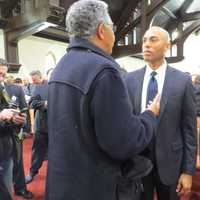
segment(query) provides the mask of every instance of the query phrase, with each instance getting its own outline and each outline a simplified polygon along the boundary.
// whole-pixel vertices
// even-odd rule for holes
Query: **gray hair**
[[[33,70],[30,74],[30,76],[34,76],[37,75],[41,77],[42,77],[42,73],[38,70]]]
[[[7,64],[6,60],[5,60],[1,58],[0,59],[0,65],[5,66],[7,66]]]
[[[97,26],[101,23],[112,23],[111,19],[108,12],[108,6],[105,2],[98,0],[79,0],[71,5],[71,6],[68,10],[66,17],[66,29],[69,34],[70,37],[79,37],[83,38],[88,39],[93,35],[96,33]]]

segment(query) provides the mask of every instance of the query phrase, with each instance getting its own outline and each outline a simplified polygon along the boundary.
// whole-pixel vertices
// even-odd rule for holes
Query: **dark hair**
[[[18,83],[19,84],[23,83],[21,78],[15,78],[14,81],[14,83]]]

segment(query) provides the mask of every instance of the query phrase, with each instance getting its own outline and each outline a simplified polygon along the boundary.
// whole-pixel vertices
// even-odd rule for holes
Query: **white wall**
[[[192,74],[200,74],[200,35],[195,35],[193,34],[189,36],[185,42],[184,47],[184,60],[178,63],[171,64],[175,67],[185,72],[188,72]]]
[[[117,59],[116,58],[117,63],[124,69],[128,72],[130,72],[138,69],[143,67],[145,64],[145,63],[142,59],[131,57],[125,57]]]
[[[30,36],[18,42],[19,52],[19,61],[22,66],[20,69],[18,76],[20,77],[28,75],[33,69],[38,69],[45,73],[47,69],[54,66],[66,52],[67,44],[60,42],[32,36]],[[196,36],[197,35],[191,35],[185,42],[184,50],[184,54],[185,58],[182,62],[176,63],[171,65],[183,71],[191,72],[189,73],[193,74],[200,73],[200,58],[199,60],[200,52],[200,35]],[[129,57],[123,57],[125,58],[116,59],[118,63],[129,72],[137,69],[144,66],[144,61],[140,59]],[[0,57],[5,58],[3,34],[2,30],[0,30]],[[55,63],[52,56],[54,53]]]
[[[0,58],[5,58],[5,54],[4,41],[3,31],[0,29]]]
[[[31,36],[19,41],[18,45],[19,51],[19,63],[22,64],[18,75],[19,77],[28,75],[31,71],[36,69],[40,70],[43,74],[50,68],[55,67],[56,64],[60,59],[66,52],[67,44],[65,43],[55,41],[42,38],[38,37]],[[54,63],[54,59],[55,57],[55,61]]]

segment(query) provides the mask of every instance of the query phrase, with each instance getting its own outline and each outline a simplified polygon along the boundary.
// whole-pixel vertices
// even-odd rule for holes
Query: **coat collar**
[[[115,62],[111,55],[108,54],[104,51],[98,47],[93,44],[89,41],[85,39],[78,37],[74,37],[70,39],[70,43],[68,48],[67,51],[69,51],[74,48],[80,48],[85,49],[85,50],[94,52],[114,62]]]

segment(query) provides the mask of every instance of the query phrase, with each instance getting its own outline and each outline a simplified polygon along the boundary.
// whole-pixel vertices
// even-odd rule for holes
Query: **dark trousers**
[[[32,156],[31,163],[30,174],[34,176],[35,175],[39,172],[38,171],[42,165],[42,164],[45,159],[47,155],[48,145],[48,135],[46,131],[46,133],[36,132],[35,135],[32,148]]]
[[[23,159],[23,147],[22,140],[19,140],[16,144],[16,151],[17,151],[14,158],[14,165],[13,174],[14,190],[16,191],[24,189],[26,189],[25,178],[24,170]]]
[[[160,200],[179,200],[179,197],[177,196],[176,189],[177,184],[172,185],[168,186],[163,184],[160,179],[156,169],[154,167],[153,170],[145,177],[142,180],[144,188],[144,192],[142,193],[141,200],[153,200],[154,194],[156,190],[157,195],[157,199]]]
[[[8,188],[8,183],[6,183],[5,178],[6,180],[11,179],[9,182],[11,181],[12,184],[12,173],[10,178],[10,175],[8,175],[9,171],[11,172],[12,172],[12,165],[11,168],[9,166],[10,164],[9,163],[13,161],[1,161],[0,168],[0,200],[12,200],[11,193],[12,192],[8,190],[12,188]],[[9,167],[11,169],[10,170],[8,169]],[[9,184],[10,186],[10,183]]]
[[[23,127],[23,131],[27,133],[31,133],[31,120],[29,111],[27,112],[26,113],[27,116],[25,125]]]
[[[9,192],[2,179],[2,177],[0,177],[0,200],[12,200],[12,199]]]

